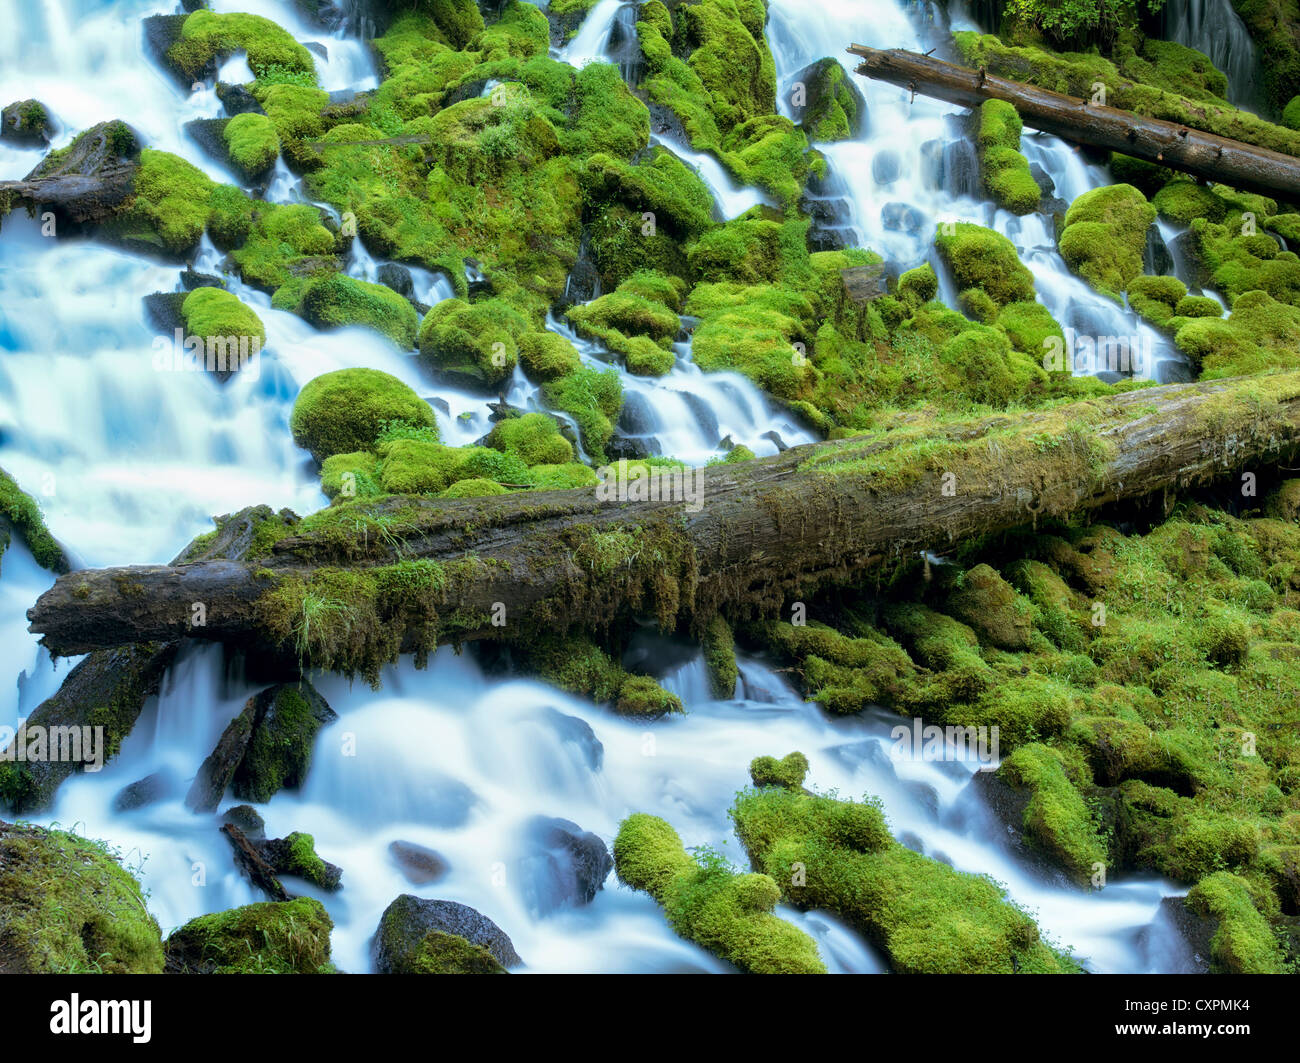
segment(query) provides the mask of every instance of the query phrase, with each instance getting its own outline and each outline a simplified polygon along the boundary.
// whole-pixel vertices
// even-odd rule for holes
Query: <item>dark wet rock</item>
[[[689,391],[679,393],[696,419],[701,433],[706,437],[715,441],[721,438],[720,428],[717,414],[707,400],[701,396]]]
[[[689,144],[689,137],[680,119],[672,109],[662,104],[651,102],[647,105],[650,113],[650,125],[651,133],[671,143],[684,144]]]
[[[328,49],[324,44],[316,41],[304,41],[303,46],[316,55],[323,59],[328,60]]]
[[[282,839],[272,839],[253,842],[262,857],[277,875],[288,875],[301,878],[329,892],[337,891],[341,886],[342,868],[324,860],[316,853],[314,839],[311,835],[295,832]]]
[[[908,831],[904,831],[898,835],[898,840],[901,845],[919,854],[925,855],[925,848],[923,840],[915,833]]]
[[[1173,249],[1184,265],[1183,279],[1187,285],[1189,292],[1195,294],[1211,286],[1211,275],[1201,260],[1194,233],[1189,230],[1178,235],[1173,242]]]
[[[224,106],[227,116],[233,117],[239,114],[250,113],[260,114],[264,113],[262,106],[252,94],[243,85],[234,85],[224,82],[218,82],[215,91],[217,96]]]
[[[182,14],[148,16],[143,19],[143,28],[145,51],[160,67],[167,71],[187,88],[191,85],[192,79],[183,76],[166,58],[167,51],[180,38],[184,21],[187,16]]]
[[[249,699],[241,711],[222,733],[215,748],[201,764],[186,799],[186,806],[196,812],[214,812],[218,806],[246,753],[256,717],[256,697]]]
[[[148,644],[93,652],[69,672],[58,691],[39,705],[28,717],[27,726],[82,728],[102,727],[102,747],[99,751],[105,763],[113,758],[134,725],[147,698],[158,692],[160,681],[176,655],[177,643],[168,643],[161,646]],[[62,781],[86,767],[85,749],[81,759],[57,759],[0,762],[0,802],[16,813],[27,813],[47,808]]]
[[[564,293],[554,306],[558,313],[573,305],[587,303],[601,294],[601,285],[599,271],[591,257],[588,233],[584,232],[579,248],[578,256],[567,278]]]
[[[398,840],[389,844],[388,851],[400,868],[406,879],[414,885],[424,885],[435,882],[445,877],[450,869],[449,865],[443,856],[434,850],[414,843]]]
[[[12,201],[32,208],[54,213],[58,220],[76,225],[100,222],[111,216],[133,193],[133,183],[138,164],[141,142],[137,133],[122,121],[111,121],[98,124],[80,135],[66,148],[49,154],[24,179],[17,181],[0,181],[0,195],[7,193]]]
[[[789,449],[780,435],[774,430],[770,430],[759,437],[771,441],[776,447],[779,453]]]
[[[224,136],[224,130],[231,120],[227,118],[209,118],[192,120],[184,125],[184,131],[208,157],[224,165],[232,165],[227,145]]]
[[[634,460],[656,455],[658,451],[657,446],[652,446],[652,441],[616,433],[605,448],[608,458],[612,461],[617,461],[621,459]]]
[[[55,126],[47,108],[36,99],[27,99],[9,104],[0,111],[0,138],[19,145],[38,147],[47,144],[54,136]]]
[[[903,782],[903,788],[907,791],[930,818],[937,819],[939,808],[939,796],[937,790],[930,784],[917,780],[908,780]]]
[[[467,100],[478,98],[482,95],[488,83],[486,80],[481,79],[463,83],[449,91],[444,98],[442,105],[445,108]]]
[[[420,953],[431,946],[449,944],[438,938],[428,941],[431,934],[449,935],[482,947],[504,968],[520,965],[522,961],[506,933],[492,921],[472,908],[454,901],[421,899],[407,894],[398,897],[383,913],[372,944],[376,968],[381,973],[399,973],[419,968]]]
[[[201,273],[190,268],[181,269],[180,277],[182,286],[188,292],[203,287],[225,288],[221,278],[213,275]]]
[[[887,186],[898,180],[901,174],[901,160],[898,152],[889,149],[876,153],[872,161],[872,174],[875,184],[879,186]]]
[[[888,293],[887,292],[884,264],[877,263],[870,265],[851,267],[840,271],[845,291],[848,297],[859,304],[872,301]]]
[[[624,403],[617,422],[618,429],[625,434],[637,436],[651,434],[658,428],[658,419],[655,415],[647,396],[640,392],[628,391],[624,397]]]
[[[614,866],[603,839],[568,820],[536,816],[524,827],[526,852],[521,861],[521,868],[525,901],[533,913],[544,916],[564,907],[577,907],[591,902]]]
[[[399,264],[393,263],[384,263],[378,268],[377,279],[379,283],[408,299],[412,299],[414,295],[414,287],[412,275],[409,269]]]
[[[153,804],[166,798],[171,793],[173,780],[166,773],[158,772],[149,775],[123,788],[115,795],[112,805],[113,810],[117,812],[126,812]]]
[[[1172,273],[1174,265],[1174,259],[1161,234],[1158,225],[1152,222],[1147,231],[1143,257],[1144,273],[1155,275],[1166,275]]]
[[[1212,938],[1218,927],[1218,921],[1200,916],[1189,909],[1183,897],[1166,897],[1161,900],[1152,929],[1168,929],[1185,949],[1178,973],[1210,974],[1210,958],[1212,954]]]
[[[942,168],[939,185],[955,198],[963,196],[979,197],[981,190],[981,184],[978,161],[973,143],[964,138],[944,144],[942,160]]]
[[[265,836],[265,822],[260,813],[250,805],[245,804],[230,807],[221,818],[223,823],[234,825],[248,838],[254,842],[263,840]]]
[[[214,749],[200,767],[185,803],[196,812],[214,812],[228,787],[240,799],[264,803],[282,789],[298,789],[305,780],[309,767],[314,738],[319,729],[338,717],[306,679],[296,683],[273,686],[250,698],[238,716],[226,728]]]
[[[177,328],[184,330],[185,323],[181,308],[187,292],[157,292],[143,297],[143,304],[146,319],[152,327],[169,338]]]

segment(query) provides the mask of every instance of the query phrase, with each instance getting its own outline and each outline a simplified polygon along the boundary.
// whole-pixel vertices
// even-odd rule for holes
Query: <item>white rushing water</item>
[[[525,826],[536,815],[565,818],[611,842],[621,818],[636,810],[664,816],[690,846],[709,845],[744,864],[726,813],[753,756],[803,750],[811,761],[810,785],[880,798],[896,836],[929,855],[1000,880],[1052,938],[1099,971],[1177,970],[1186,962],[1175,935],[1154,921],[1161,898],[1180,891],[1154,878],[1121,879],[1092,894],[1043,878],[1019,861],[969,783],[974,765],[890,760],[890,715],[831,720],[762,661],[746,660],[734,699],[711,698],[698,649],[646,637],[639,657],[685,700],[689,714],[645,727],[535,682],[484,675],[471,657],[441,650],[421,672],[405,661],[384,671],[381,691],[323,676],[317,686],[341,718],[318,735],[312,774],[302,794],[281,793],[263,808],[271,838],[299,829],[314,834],[320,856],[344,867],[343,892],[320,896],[335,921],[334,957],[345,970],[369,969],[368,941],[385,906],[405,891],[473,905],[507,930],[531,971],[722,971],[728,966],[672,933],[652,899],[609,883],[590,906],[539,912],[549,881]],[[321,333],[231,277],[227,283],[263,318],[268,338],[257,369],[221,384],[199,373],[157,372],[142,297],[177,288],[177,269],[96,244],[43,238],[37,221],[13,215],[0,235],[0,464],[38,497],[52,530],[80,565],[166,562],[218,515],[260,502],[308,513],[326,503],[308,456],[289,439],[288,416],[299,388],[318,374],[354,365],[382,369],[406,381],[435,406],[445,441],[470,444],[490,428],[485,398],[430,382],[413,356],[363,328]],[[197,915],[260,899],[236,871],[213,817],[189,814],[181,800],[199,763],[256,686],[225,664],[219,647],[187,646],[112,765],[67,782],[42,820],[111,840],[138,870],[165,931]],[[1130,313],[1096,295],[1066,270],[1043,217],[1018,219],[994,209],[961,183],[954,109],[872,84],[868,130],[858,140],[823,146],[833,172],[828,190],[854,243],[874,248],[905,269],[927,259],[936,218],[970,219],[1008,234],[1034,272],[1040,297],[1064,325],[1122,333],[1139,329]],[[210,89],[184,91],[143,55],[139,18],[172,10],[162,2],[0,1],[0,102],[33,96],[46,101],[63,125],[58,144],[98,120],[126,118],[150,141],[226,179],[183,130],[185,122],[222,113]],[[622,375],[627,401],[619,429],[649,451],[704,464],[727,438],[763,454],[813,437],[739,374],[703,374],[681,342],[674,370],[659,380]],[[856,42],[927,49],[943,28],[932,7],[884,0],[772,0],[769,33],[783,98],[799,68]],[[0,676],[0,724],[11,724],[54,691],[69,663],[55,670],[27,631],[23,612],[51,582],[18,542],[4,554],[0,594]],[[376,83],[366,46],[305,23],[291,0],[219,0],[215,8],[263,13],[327,52],[317,60],[326,89],[359,91]],[[833,917],[779,910],[815,937],[832,971],[880,972],[882,957]],[[1026,136],[1025,148],[1066,200],[1108,178],[1059,139]],[[604,56],[621,0],[600,0],[561,57],[577,65]],[[436,885],[411,886],[388,852],[394,840],[435,848],[451,867]],[[700,170],[728,218],[763,198],[755,189],[737,189],[716,159],[668,145]],[[152,774],[162,780],[162,799],[130,812],[113,811],[121,788]],[[445,277],[411,269],[415,298],[430,305],[452,294]],[[0,177],[28,172],[42,152],[0,147]],[[281,165],[266,195],[279,203],[302,199],[298,180]],[[591,366],[610,364],[610,355],[553,320]],[[353,275],[375,280],[382,265],[356,243],[348,267]],[[524,409],[541,402],[536,389],[517,373],[506,398]],[[195,268],[215,273],[222,257],[205,241]],[[948,157],[952,172],[936,176],[934,160]]]

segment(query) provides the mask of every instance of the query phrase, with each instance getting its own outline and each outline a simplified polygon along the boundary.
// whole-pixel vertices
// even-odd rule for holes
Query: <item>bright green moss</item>
[[[17,530],[38,564],[49,571],[58,573],[67,569],[67,562],[62,549],[46,527],[38,505],[30,496],[22,491],[12,477],[0,468],[0,514]],[[0,556],[9,545],[9,538],[5,529],[0,529]]]
[[[238,13],[218,13],[199,9],[188,16],[183,24],[180,37],[167,51],[166,60],[189,81],[202,79],[214,64],[222,61],[238,50],[246,50],[249,65],[257,76],[282,69],[314,75],[314,65],[310,52],[274,22],[257,15]]]
[[[147,148],[141,151],[139,168],[134,181],[134,197],[120,214],[107,225],[108,231],[151,243],[172,255],[183,255],[195,248],[208,220],[210,198],[216,186],[200,170],[174,155]]]
[[[1002,762],[997,774],[1014,788],[1027,790],[1029,795],[1023,814],[1022,826],[1027,836],[1048,852],[1056,863],[1066,869],[1077,883],[1086,885],[1108,861],[1107,851],[1083,798],[1067,777],[1059,759],[1049,747],[1035,743],[1019,748]]]
[[[977,141],[985,187],[998,205],[1015,214],[1025,215],[1038,209],[1041,193],[1029,170],[1028,162],[1019,150],[1022,124],[1014,106],[1002,100],[987,100],[981,105]]]
[[[370,448],[385,427],[394,422],[424,428],[435,428],[436,422],[432,408],[409,387],[391,375],[373,369],[347,369],[324,374],[305,384],[295,403],[289,424],[295,442],[309,450],[319,462],[335,454],[346,454]]]
[[[612,436],[614,422],[622,408],[622,388],[618,371],[612,368],[603,371],[584,366],[579,370],[549,382],[543,386],[543,394],[549,405],[572,416],[579,426],[583,448],[594,461],[603,462],[605,457],[604,448]]]
[[[509,378],[517,362],[517,338],[530,330],[528,321],[517,310],[495,298],[471,304],[455,299],[449,299],[435,305],[420,324],[418,343],[421,357],[434,368],[485,388],[494,387]]]
[[[581,367],[581,360],[576,350],[567,338],[551,331],[528,332],[517,339],[517,347],[520,364],[530,379],[540,383],[556,379],[576,371]]]
[[[1229,317],[1197,317],[1182,323],[1175,336],[1175,342],[1199,370],[1203,378],[1228,377],[1262,372],[1274,368],[1289,368],[1300,364],[1300,308],[1281,304],[1263,291],[1252,291],[1237,297]]]
[[[883,949],[899,973],[957,973],[1068,972],[1078,968],[1041,941],[1038,930],[1031,918],[1005,900],[1003,890],[986,878],[961,873],[907,849],[891,839],[877,802],[856,803],[807,794],[795,788],[772,786],[740,793],[731,812],[738,835],[756,869],[769,874],[789,902],[801,908],[829,911],[848,921]]]
[[[752,760],[748,771],[756,787],[776,786],[796,790],[801,788],[809,768],[808,759],[801,752],[792,752],[779,760],[770,756],[762,756]]]
[[[1217,973],[1254,973],[1272,974],[1283,973],[1282,957],[1268,922],[1253,903],[1247,884],[1242,878],[1227,871],[1219,871],[1201,880],[1187,895],[1186,905],[1202,917],[1215,920],[1217,924],[1212,940],[1212,970]]]
[[[144,894],[134,876],[120,865],[120,857],[104,844],[69,833],[32,826],[0,823],[0,958],[5,970],[14,973],[163,973],[163,953],[159,926],[146,909]]]
[[[243,974],[312,974],[330,972],[330,934],[333,924],[321,903],[313,898],[301,897],[289,901],[257,903],[196,918],[173,932],[165,942],[169,966],[192,973]]]
[[[805,85],[807,103],[801,114],[801,126],[810,140],[826,142],[853,138],[861,131],[865,118],[865,102],[855,89],[848,74],[837,59],[826,57],[813,64],[811,74]]]
[[[379,482],[379,465],[375,454],[369,450],[332,455],[324,460],[321,467],[321,489],[329,498],[360,499],[371,498],[381,493]]]
[[[618,158],[627,159],[647,146],[649,135],[649,113],[644,103],[633,95],[621,77],[617,67],[604,62],[592,62],[580,69],[574,77],[573,91],[576,108],[561,137],[561,143],[568,154],[581,158],[600,153],[607,153]],[[530,5],[520,5],[535,11]]]
[[[230,340],[245,337],[256,339],[258,348],[265,343],[265,330],[256,313],[240,301],[234,294],[216,287],[200,287],[188,294],[181,307],[187,333],[204,339],[219,338]]]
[[[1176,313],[1177,309],[1187,297],[1186,285],[1175,276],[1137,276],[1130,282],[1127,293],[1129,305],[1142,317],[1158,327],[1164,327]]]
[[[279,138],[274,124],[264,115],[245,113],[231,118],[223,132],[223,137],[232,160],[244,177],[250,180],[257,178],[271,168],[279,154]]]
[[[1150,205],[1139,190],[1129,185],[1109,185],[1081,194],[1068,209],[1058,246],[1067,263],[1097,290],[1118,300],[1131,281],[1142,273],[1147,230],[1156,217],[1156,208]]]
[[[666,690],[649,676],[633,675],[626,678],[620,686],[618,698],[615,704],[615,711],[622,716],[636,719],[653,720],[669,714],[681,714],[685,710],[678,696]]]
[[[277,309],[297,310],[310,277],[336,271],[342,263],[334,256],[341,248],[335,235],[323,225],[320,209],[308,204],[269,205],[258,202],[242,245],[230,253],[245,282],[267,291],[276,291],[285,285],[284,293],[278,292],[273,302]]]
[[[535,490],[553,490],[595,487],[600,480],[593,469],[578,462],[570,462],[562,465],[536,465],[528,470],[530,482]]]
[[[303,290],[300,302],[301,313],[309,322],[323,329],[353,326],[365,326],[383,334],[403,349],[414,348],[419,320],[415,310],[407,300],[386,286],[361,280],[335,272],[313,280]]]
[[[1008,239],[995,231],[966,223],[957,223],[951,233],[939,232],[934,243],[953,274],[954,281],[960,292],[972,288],[979,288],[999,306],[1010,303],[1034,300],[1033,275],[1020,263],[1014,247]]]
[[[947,608],[957,618],[971,626],[984,640],[1001,649],[1016,651],[1029,648],[1033,617],[1030,605],[988,564],[980,564],[962,574],[957,588],[948,597]]]
[[[447,498],[457,498],[480,497],[504,494],[508,493],[507,488],[494,481],[483,478],[467,478],[456,482],[441,492],[438,497]]]
[[[800,930],[770,913],[780,898],[780,889],[767,875],[735,874],[718,858],[705,853],[702,860],[691,859],[671,825],[658,818],[637,812],[623,821],[613,846],[615,866],[621,882],[649,893],[661,904],[674,931],[750,974],[826,973],[813,941]]]
[[[713,696],[720,700],[730,700],[735,694],[739,671],[736,660],[734,638],[730,626],[721,615],[712,618],[705,627],[702,637],[703,650]]]
[[[555,420],[544,413],[531,413],[499,421],[487,438],[487,445],[508,453],[516,454],[529,466],[542,464],[561,465],[573,459],[573,447],[560,433]]]

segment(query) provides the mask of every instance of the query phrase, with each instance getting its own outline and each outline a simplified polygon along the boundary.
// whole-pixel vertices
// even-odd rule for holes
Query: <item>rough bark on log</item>
[[[857,73],[955,104],[973,107],[989,99],[1001,99],[1014,105],[1026,125],[1080,144],[1117,151],[1207,180],[1221,182],[1238,189],[1293,200],[1300,199],[1300,159],[1251,144],[1196,130],[1178,123],[1143,117],[1128,111],[1112,108],[903,50],[881,50],[854,44],[847,51],[862,58]]]
[[[266,559],[86,570],[61,577],[28,612],[31,628],[56,653],[69,654],[117,643],[185,637],[282,644],[304,634],[267,605],[299,607],[307,590],[320,602],[347,595],[348,582],[365,576],[364,594],[339,602],[352,652],[428,649],[434,644],[482,637],[513,638],[573,628],[598,631],[620,612],[656,615],[662,626],[698,627],[720,610],[736,618],[765,614],[822,586],[854,582],[880,563],[948,549],[957,540],[1029,525],[1043,517],[1085,513],[1113,502],[1163,495],[1246,468],[1264,469],[1300,449],[1300,372],[1261,377],[1163,386],[1033,411],[911,427],[790,449],[776,456],[702,470],[702,505],[676,499],[603,501],[590,489],[447,500],[398,496],[300,522]],[[312,664],[348,670],[348,662],[304,638],[297,648]],[[195,601],[206,606],[206,627],[190,626]],[[504,606],[505,627],[491,623],[497,603]],[[436,562],[436,570],[409,567],[412,559]]]

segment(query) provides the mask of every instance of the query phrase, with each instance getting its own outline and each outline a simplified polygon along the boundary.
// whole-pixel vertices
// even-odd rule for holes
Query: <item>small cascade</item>
[[[1204,53],[1217,69],[1227,76],[1229,102],[1263,114],[1262,69],[1255,45],[1245,25],[1229,0],[1180,0],[1166,5],[1161,14],[1165,37]]]

